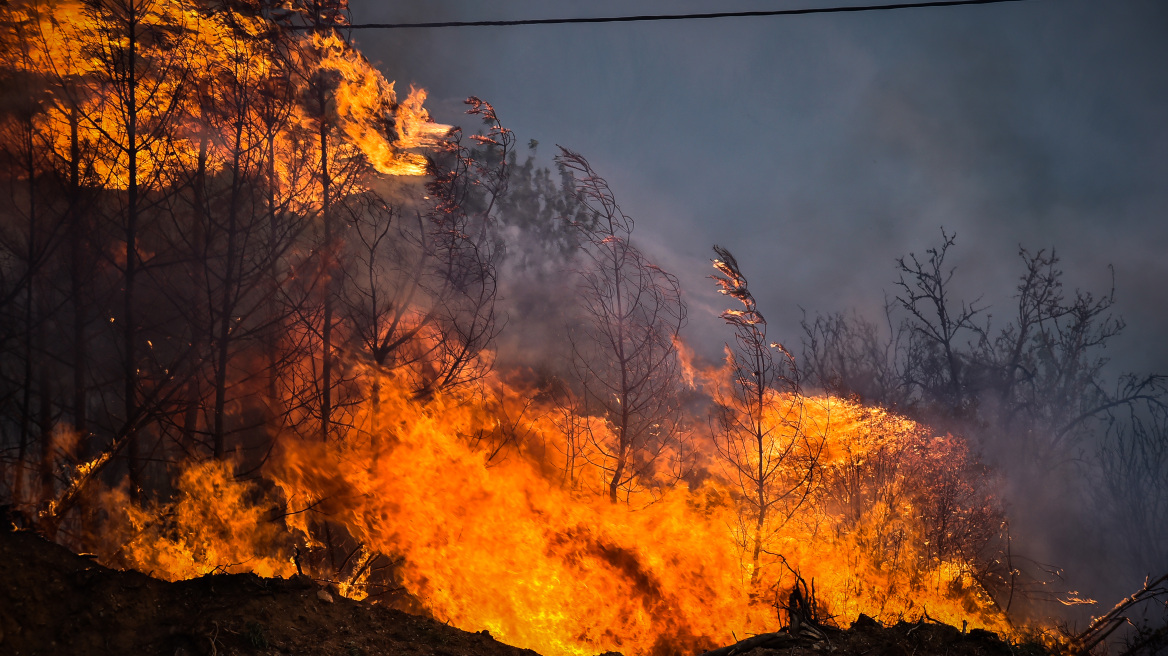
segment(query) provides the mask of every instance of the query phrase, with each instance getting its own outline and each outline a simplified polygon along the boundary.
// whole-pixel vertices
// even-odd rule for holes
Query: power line
[[[465,27],[488,27],[532,25],[603,23],[616,23],[752,17],[784,16],[818,14],[846,13],[919,8],[927,8],[1024,2],[1029,0],[935,0],[927,2],[853,6],[843,6],[756,11],[715,12],[707,13],[652,15],[506,20],[456,21],[413,23],[367,23],[347,25],[331,25],[297,26],[293,28],[303,30],[336,28],[343,29],[399,29]]]

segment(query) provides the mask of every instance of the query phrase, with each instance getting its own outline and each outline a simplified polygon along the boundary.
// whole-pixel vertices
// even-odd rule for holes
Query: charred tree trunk
[[[218,331],[215,375],[214,434],[214,458],[220,459],[224,458],[226,393],[230,353],[230,344],[233,337],[232,320],[236,306],[238,285],[236,276],[237,258],[238,205],[243,174],[241,170],[241,150],[243,146],[243,124],[239,121],[235,127],[231,174],[231,184],[227,214],[225,264]]]
[[[198,375],[193,375],[187,383],[186,395],[187,399],[183,414],[183,423],[180,435],[180,445],[187,454],[195,454],[197,450],[196,436],[198,431],[198,423],[199,411],[202,402],[202,398]]]
[[[87,288],[84,261],[88,259],[88,226],[82,211],[80,176],[81,160],[78,111],[75,106],[69,108],[70,154],[68,177],[68,210],[70,267],[69,271],[71,302],[73,307],[72,326],[72,416],[77,438],[73,456],[79,461],[87,461],[91,454],[89,440],[86,373],[88,362],[87,326],[88,312]]]
[[[332,337],[334,301],[333,295],[334,285],[332,278],[333,258],[333,230],[331,212],[331,181],[329,171],[328,144],[328,127],[326,119],[327,98],[322,87],[319,97],[321,113],[319,133],[322,201],[323,246],[321,250],[321,268],[324,279],[323,322],[321,329],[321,389],[320,412],[320,437],[323,442],[328,442],[332,413],[332,370],[333,366]]]
[[[41,504],[46,504],[55,497],[53,440],[52,402],[52,392],[51,373],[49,364],[46,360],[41,366],[39,385],[39,418],[38,425],[41,443],[39,477],[39,498]],[[43,336],[41,340],[43,348]]]
[[[128,47],[126,53],[128,61],[125,72],[126,91],[125,96],[127,175],[127,204],[125,230],[126,261],[124,274],[122,339],[123,343],[124,415],[131,431],[127,438],[127,451],[131,501],[139,501],[143,481],[138,428],[134,419],[138,413],[139,375],[137,353],[136,285],[139,265],[138,250],[139,193],[138,162],[140,146],[138,141],[137,62],[138,28],[140,17],[134,6],[127,13],[127,26]]]
[[[13,486],[13,500],[20,504],[24,491],[25,464],[31,442],[33,372],[34,362],[35,305],[38,301],[35,291],[39,256],[37,238],[38,233],[36,195],[36,174],[33,150],[33,128],[31,116],[27,116],[21,132],[24,174],[27,180],[28,204],[25,285],[25,304],[23,316],[23,348],[24,352],[22,382],[21,413],[16,474]]]
[[[276,134],[274,126],[269,126],[269,133],[267,137],[267,177],[266,200],[269,224],[268,265],[268,283],[270,287],[268,298],[266,354],[268,360],[267,393],[268,420],[272,422],[279,413],[279,391],[278,393],[280,361],[279,350],[280,329],[282,317],[278,307],[277,294],[279,287],[279,259],[276,254],[280,251],[279,239],[280,215],[276,198],[279,181],[276,169]]]

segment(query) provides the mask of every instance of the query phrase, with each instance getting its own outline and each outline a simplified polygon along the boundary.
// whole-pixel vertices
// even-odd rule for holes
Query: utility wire
[[[603,23],[615,23],[753,17],[864,12],[871,11],[995,4],[1011,2],[1024,2],[1029,0],[935,0],[926,2],[874,5],[842,6],[756,11],[715,12],[707,13],[565,18],[507,20],[455,21],[415,23],[365,23],[346,25],[320,25],[296,26],[291,29],[301,30],[326,29],[398,29],[464,27],[487,27],[533,25]]]

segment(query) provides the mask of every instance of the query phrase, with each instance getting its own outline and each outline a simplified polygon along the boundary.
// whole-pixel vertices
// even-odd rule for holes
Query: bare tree
[[[901,290],[896,300],[910,316],[909,325],[913,336],[921,341],[921,348],[930,356],[923,360],[924,366],[917,368],[916,383],[931,396],[930,402],[946,405],[951,412],[959,416],[965,412],[968,396],[964,367],[966,363],[962,353],[960,340],[963,334],[980,332],[974,318],[983,310],[976,301],[955,306],[950,298],[950,283],[955,271],[954,267],[946,268],[944,260],[949,248],[954,244],[955,236],[942,231],[942,246],[927,249],[927,259],[923,262],[913,253],[897,259],[900,277],[897,283]]]
[[[395,372],[405,377],[418,399],[479,380],[492,365],[489,347],[499,328],[495,307],[498,284],[495,260],[498,248],[494,226],[497,199],[506,192],[508,156],[514,137],[502,126],[489,103],[471,97],[467,114],[483,118],[487,132],[470,136],[474,146],[466,144],[462,128],[453,128],[438,145],[427,166],[432,179],[426,183],[425,214],[408,201],[393,205],[387,196],[398,197],[413,190],[393,188],[388,193],[368,191],[350,203],[348,216],[351,233],[346,248],[348,266],[342,296],[345,319],[357,351],[381,373]],[[379,376],[373,376],[371,395],[375,405],[380,391]]]
[[[430,370],[423,373],[417,394],[424,396],[441,389],[462,385],[481,378],[493,364],[488,347],[498,335],[500,324],[496,309],[498,287],[496,217],[497,205],[508,189],[510,156],[514,142],[514,134],[501,124],[492,105],[478,98],[469,97],[467,114],[481,118],[487,131],[470,135],[469,139],[478,147],[467,146],[461,128],[453,128],[428,164],[428,171],[434,178],[426,185],[433,206],[428,215],[431,223],[428,249],[437,274],[435,287],[431,289],[434,324]]]
[[[0,364],[0,380],[6,378],[1,399],[15,401],[17,408],[17,451],[12,479],[12,498],[18,504],[25,501],[26,463],[37,436],[41,445],[40,490],[29,495],[36,500],[51,497],[52,485],[50,462],[51,400],[49,373],[51,361],[46,351],[45,330],[51,317],[47,272],[63,221],[47,200],[46,126],[51,99],[28,28],[27,16],[6,6],[3,16],[3,38],[0,42],[8,66],[3,79],[7,92],[0,108],[0,169],[11,200],[0,228],[0,252],[6,262],[0,311],[5,327],[0,330],[0,345],[15,356],[19,352],[19,363],[10,374]]]
[[[189,171],[176,171],[177,183],[189,189],[190,212],[171,211],[176,221],[170,236],[188,264],[187,278],[195,282],[193,294],[175,294],[194,341],[207,346],[211,395],[208,417],[210,449],[216,459],[225,457],[228,431],[241,428],[228,426],[227,408],[229,401],[237,405],[259,395],[263,387],[250,381],[256,372],[243,370],[233,364],[234,357],[248,346],[250,340],[268,333],[272,270],[293,244],[298,232],[272,222],[274,199],[279,190],[267,188],[275,182],[269,172],[275,167],[299,162],[271,162],[278,156],[273,142],[280,137],[273,123],[288,120],[292,105],[284,68],[271,44],[252,36],[264,27],[258,21],[233,14],[209,17],[210,28],[221,34],[214,57],[207,57],[207,67],[200,72],[198,91],[188,104],[188,120],[199,150]],[[202,403],[198,390],[192,390],[188,412]],[[194,420],[184,420],[183,432],[191,438]]]
[[[819,315],[810,321],[805,315],[800,324],[803,330],[803,373],[805,380],[826,390],[845,395],[854,395],[867,402],[880,403],[890,407],[906,407],[912,402],[914,391],[911,368],[906,367],[905,352],[909,344],[908,327],[902,322],[894,326],[892,303],[886,300],[883,325],[879,325],[854,312]]]
[[[815,426],[807,419],[795,359],[779,342],[768,342],[766,320],[760,312],[734,257],[727,249],[714,245],[717,258],[712,261],[719,275],[712,276],[720,292],[741,302],[744,309],[726,309],[721,316],[735,331],[735,347],[729,351],[729,384],[716,393],[712,424],[715,446],[729,478],[738,488],[745,511],[740,529],[740,543],[751,555],[751,583],[758,586],[762,570],[762,556],[768,543],[811,494],[816,477],[817,461],[824,445],[826,426]]]
[[[356,344],[356,351],[370,361],[377,370],[386,372],[416,364],[420,354],[417,345],[433,317],[427,306],[428,298],[424,287],[428,261],[425,225],[419,212],[415,214],[416,221],[406,219],[401,208],[370,198],[364,211],[356,212],[351,223],[353,235],[347,246],[348,259],[353,264],[345,269],[346,283],[341,292],[345,318]],[[376,374],[372,380],[371,398],[375,408],[379,402],[380,376]]]
[[[599,456],[597,464],[606,474],[609,501],[616,503],[621,493],[651,474],[660,457],[675,446],[680,435],[679,364],[675,340],[687,317],[677,278],[652,263],[631,241],[634,221],[621,211],[606,181],[597,175],[582,156],[562,147],[557,161],[575,176],[577,198],[593,221],[578,226],[582,233],[584,262],[580,275],[580,296],[587,324],[569,332],[573,352],[572,365],[582,389],[583,413],[603,416],[612,432],[611,440],[589,429],[590,441]]]
[[[70,36],[80,40],[92,64],[92,93],[79,92],[70,102],[82,109],[81,116],[86,127],[99,133],[115,153],[110,167],[121,172],[117,177],[124,186],[125,195],[120,214],[121,235],[125,244],[125,262],[119,263],[122,273],[121,333],[124,417],[128,426],[136,426],[143,398],[143,349],[141,329],[139,277],[143,269],[141,240],[148,215],[149,195],[161,190],[166,167],[158,161],[169,152],[175,119],[180,113],[192,67],[192,26],[184,23],[187,15],[176,8],[153,0],[110,0],[86,4],[84,27],[77,27]],[[139,440],[135,429],[127,438],[132,495],[138,495],[143,482]]]
[[[1092,489],[1096,502],[1106,512],[1104,523],[1109,526],[1132,574],[1150,576],[1163,569],[1168,560],[1168,526],[1163,519],[1168,516],[1168,405],[1157,400],[1150,403],[1123,406],[1120,412],[1112,412],[1113,420],[1106,439],[1099,450],[1100,480]]]
[[[905,314],[898,320],[887,306],[884,337],[877,326],[856,315],[830,315],[803,322],[810,378],[820,386],[909,412],[926,421],[953,422],[954,429],[979,431],[978,424],[992,425],[998,435],[1027,435],[1027,442],[1019,444],[1031,458],[1051,464],[1063,461],[1068,447],[1095,431],[1109,410],[1158,398],[1161,379],[1157,376],[1125,376],[1114,387],[1104,381],[1102,349],[1123,330],[1124,322],[1113,315],[1114,288],[1100,297],[1079,289],[1070,298],[1064,291],[1056,252],[1018,250],[1023,266],[1014,297],[1016,309],[1008,322],[995,332],[976,319],[985,309],[977,303],[956,302],[952,297],[953,268],[945,266],[945,256],[956,240],[943,230],[942,245],[928,249],[924,262],[912,254],[898,260],[900,294],[895,305]]]
[[[53,68],[53,48],[44,29],[38,27],[29,38],[36,43],[27,46],[39,51],[44,59],[40,62],[45,86],[53,95],[52,110],[56,114],[55,134],[46,139],[54,182],[54,192],[62,204],[65,250],[59,255],[67,260],[67,284],[61,286],[64,307],[70,313],[69,334],[61,341],[70,345],[69,353],[60,358],[69,365],[71,379],[61,387],[70,387],[70,411],[76,439],[71,457],[74,462],[82,462],[89,458],[93,450],[89,411],[92,384],[90,335],[100,313],[98,299],[100,286],[94,276],[105,242],[98,229],[100,188],[104,185],[97,164],[104,160],[102,137],[91,129],[83,129],[81,109],[76,102],[85,91],[84,72]],[[30,16],[37,20],[44,20],[37,9]]]
[[[955,238],[943,231],[941,246],[928,249],[928,259],[900,258],[899,319],[888,313],[886,336],[877,339],[874,325],[856,316],[821,317],[805,324],[805,350],[811,354],[816,383],[834,391],[852,393],[966,437],[974,447],[988,450],[1012,478],[1015,490],[1032,500],[1013,511],[1065,518],[1047,525],[1068,526],[1086,522],[1110,526],[1115,545],[1135,559],[1163,559],[1151,514],[1162,511],[1164,454],[1157,448],[1165,403],[1165,377],[1155,374],[1125,374],[1109,379],[1104,348],[1122,332],[1125,322],[1115,314],[1115,284],[1103,294],[1065,289],[1056,251],[1018,249],[1022,266],[1005,325],[994,330],[988,318],[980,323],[981,305],[956,302],[952,293],[953,270],[944,259]],[[1007,611],[1018,592],[1029,600],[1051,601],[1050,568],[1015,552],[1008,528],[995,540],[985,540],[988,514],[950,537],[947,508],[959,508],[970,495],[949,481],[939,486],[938,514],[926,517],[931,525],[945,529],[945,540],[929,542],[948,552],[948,544],[972,555],[968,565],[982,586],[1003,599]],[[989,562],[1010,563],[1006,573],[994,571]],[[900,385],[872,383],[891,379]]]

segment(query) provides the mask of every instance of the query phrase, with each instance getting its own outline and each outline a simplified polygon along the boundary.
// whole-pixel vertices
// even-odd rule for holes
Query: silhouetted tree
[[[144,408],[143,369],[152,369],[143,358],[140,276],[143,269],[142,241],[151,209],[160,201],[151,195],[165,193],[167,167],[161,162],[169,153],[175,135],[174,122],[180,114],[193,67],[194,32],[198,27],[186,24],[189,16],[177,6],[149,0],[106,0],[88,4],[82,12],[86,20],[67,36],[80,39],[93,67],[87,78],[92,86],[70,100],[82,109],[82,122],[102,136],[114,152],[110,168],[118,171],[115,178],[126,193],[117,213],[120,235],[125,245],[124,262],[117,263],[122,273],[122,295],[119,322],[121,334],[125,435],[132,495],[139,495],[143,482],[140,441],[137,427]]]
[[[433,205],[428,214],[430,229],[428,250],[437,274],[436,287],[430,290],[434,319],[429,369],[420,376],[418,395],[424,396],[441,389],[462,385],[481,378],[492,366],[492,355],[488,349],[500,330],[496,306],[498,287],[497,259],[500,248],[497,235],[497,203],[506,193],[509,181],[509,161],[514,142],[513,132],[502,126],[491,104],[474,97],[467,98],[467,114],[481,118],[487,131],[468,136],[477,147],[468,146],[462,129],[453,128],[428,165],[428,171],[433,179],[425,185]]]
[[[715,447],[730,480],[736,485],[746,511],[739,529],[741,544],[751,555],[751,583],[756,586],[760,581],[763,552],[776,533],[811,494],[816,475],[818,459],[823,447],[825,426],[816,426],[806,417],[798,370],[793,355],[779,343],[767,341],[767,321],[760,312],[734,257],[727,249],[714,245],[717,258],[712,261],[719,274],[712,276],[720,292],[742,303],[744,309],[727,309],[720,315],[735,330],[735,347],[728,347],[729,382],[716,393],[712,424]]]
[[[1018,249],[1022,267],[1006,323],[995,330],[979,304],[958,302],[952,292],[953,269],[943,259],[956,240],[943,230],[941,246],[929,249],[925,261],[911,255],[898,260],[900,296],[886,312],[886,332],[856,314],[820,316],[804,323],[804,350],[814,384],[902,411],[915,418],[964,436],[976,447],[989,451],[1030,502],[1019,507],[1046,518],[1060,512],[1067,526],[1085,521],[1113,527],[1131,557],[1156,557],[1155,520],[1147,521],[1168,488],[1161,474],[1163,460],[1155,446],[1166,398],[1163,376],[1124,374],[1108,380],[1104,350],[1123,330],[1125,322],[1114,314],[1115,289],[1098,296],[1082,289],[1067,293],[1055,251]],[[1037,585],[1048,570],[1013,551],[1008,525],[998,540],[962,539],[955,544],[969,553],[969,545],[982,544],[982,555],[970,562],[981,583],[1008,610],[1015,592],[1050,600],[1050,586]],[[987,565],[993,561],[1011,563],[1004,574]],[[1062,491],[1058,498],[1045,498],[1051,488]]]
[[[606,181],[597,175],[582,156],[562,147],[557,161],[574,174],[577,199],[593,220],[578,226],[582,233],[583,263],[580,275],[580,298],[587,324],[569,331],[573,354],[572,365],[581,388],[583,414],[603,416],[612,435],[611,440],[589,427],[589,440],[601,459],[596,463],[606,473],[608,497],[615,504],[621,491],[650,474],[661,455],[676,447],[680,419],[679,364],[675,340],[686,319],[686,309],[677,279],[651,262],[631,241],[634,221],[621,211]]]

